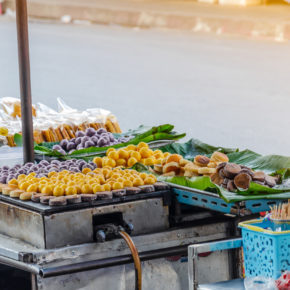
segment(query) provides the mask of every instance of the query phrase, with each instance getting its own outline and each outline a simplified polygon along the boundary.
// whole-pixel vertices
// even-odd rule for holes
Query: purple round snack
[[[70,142],[67,144],[66,151],[69,151],[76,148],[76,147],[75,143],[71,142]]]
[[[7,176],[1,176],[0,179],[0,183],[5,184],[6,184],[7,178]]]
[[[86,141],[85,144],[85,148],[87,148],[95,146],[94,142],[90,141]]]
[[[75,134],[75,135],[77,138],[80,137],[84,137],[85,135],[86,134],[82,131],[77,131]]]
[[[77,145],[77,148],[75,149],[80,150],[85,148],[81,145],[83,144],[81,144]]]
[[[4,166],[3,165],[2,170],[9,170],[10,169],[9,166]]]
[[[94,136],[96,132],[94,128],[87,128],[85,132],[85,135],[90,137]]]
[[[96,132],[99,136],[100,135],[107,132],[107,130],[103,128],[98,129]]]
[[[62,149],[57,152],[61,153],[59,154],[66,155],[66,152]]]
[[[64,149],[65,149],[68,143],[68,140],[64,139],[62,140],[61,141],[59,145]]]
[[[76,137],[75,144],[77,145],[81,144],[82,140],[81,136],[80,138],[79,136],[77,139]]]
[[[97,145],[99,138],[97,136],[93,136],[92,135],[91,140],[94,144],[95,145]]]
[[[63,148],[59,145],[54,145],[52,148],[52,149],[57,151],[62,149]]]
[[[107,140],[104,139],[106,138],[101,137],[98,141],[97,146],[99,147],[103,147],[107,144]]]

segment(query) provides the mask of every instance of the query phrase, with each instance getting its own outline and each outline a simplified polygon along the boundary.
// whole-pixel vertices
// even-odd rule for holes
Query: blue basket
[[[290,269],[290,224],[284,224],[284,231],[278,232],[274,230],[278,227],[272,221],[264,220],[252,220],[245,222],[239,223],[239,226],[242,230],[242,234],[244,255],[245,273],[246,277],[262,276],[276,279],[280,277],[282,272]]]

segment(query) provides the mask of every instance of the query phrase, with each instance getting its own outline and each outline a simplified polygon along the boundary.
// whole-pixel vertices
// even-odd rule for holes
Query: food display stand
[[[149,187],[150,191],[144,191],[137,194],[119,191],[117,195],[101,194],[99,199],[86,197],[79,203],[54,206],[33,201],[20,199],[4,194],[0,195],[0,255],[1,273],[7,273],[6,289],[15,289],[21,286],[13,284],[13,276],[16,282],[22,280],[21,289],[53,290],[58,289],[117,289],[122,290],[141,289],[143,283],[143,289],[186,289],[188,285],[187,278],[187,264],[190,268],[190,276],[192,280],[192,254],[199,256],[198,262],[199,272],[194,276],[194,280],[205,283],[217,280],[229,280],[240,276],[241,255],[239,251],[217,251],[203,246],[203,252],[187,252],[188,246],[201,243],[224,245],[223,240],[233,239],[239,246],[240,234],[237,224],[241,221],[257,217],[261,211],[268,211],[272,206],[281,202],[277,199],[257,200],[227,203],[216,193],[179,185],[170,181],[158,187],[156,182]],[[45,159],[38,151],[34,159],[34,153],[29,56],[27,12],[27,0],[16,0],[16,14],[18,41],[23,153],[24,163],[44,160],[57,160],[59,156]],[[207,275],[209,264],[217,269],[214,274]],[[163,143],[155,140],[150,144],[159,148]]]

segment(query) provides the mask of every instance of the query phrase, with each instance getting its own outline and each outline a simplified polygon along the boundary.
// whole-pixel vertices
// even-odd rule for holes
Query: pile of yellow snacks
[[[230,161],[226,154],[217,151],[212,154],[210,158],[206,156],[200,155],[195,156],[194,161],[192,162],[188,160],[183,159],[181,155],[176,154],[172,154],[162,160],[161,164],[155,164],[154,167],[155,172],[164,176],[177,176],[175,175],[181,176],[190,177],[202,175],[207,175],[209,176],[217,172],[217,166],[221,163]]]
[[[114,133],[121,133],[121,129],[115,116],[108,111],[100,108],[91,108],[84,111],[79,111],[69,107],[59,98],[57,100],[59,110],[58,112],[40,103],[32,107],[34,133],[33,131],[34,139],[37,144],[44,142],[58,142],[64,139],[70,139],[75,138],[75,134],[77,130],[85,131],[86,129],[91,127],[95,129],[104,128],[108,131]],[[6,97],[0,99],[0,111],[1,109],[0,124],[1,130],[0,135],[5,137],[5,141],[4,144],[8,144],[10,146],[15,146],[14,137],[15,133],[21,133],[21,111],[20,100],[15,98]]]
[[[163,159],[169,156],[171,153],[164,153],[160,150],[156,150],[154,151],[150,149],[147,143],[141,142],[137,146],[131,144],[124,148],[119,149],[109,148],[106,153],[106,157],[95,157],[93,161],[99,168],[105,167],[106,166],[114,168],[114,167],[121,166],[129,168],[136,164],[138,162],[145,165],[150,166],[156,164],[161,164]]]
[[[28,175],[19,175],[17,179],[10,180],[8,184],[24,192],[34,192],[57,196],[81,194],[90,194],[118,189],[121,189],[129,187],[136,187],[144,185],[150,185],[156,183],[157,179],[153,174],[140,173],[134,170],[126,169],[124,170],[119,167],[113,169],[108,167],[94,169],[93,171],[87,167],[83,169],[82,173],[75,173],[64,170],[60,172],[49,172],[47,177],[36,178],[33,172]]]

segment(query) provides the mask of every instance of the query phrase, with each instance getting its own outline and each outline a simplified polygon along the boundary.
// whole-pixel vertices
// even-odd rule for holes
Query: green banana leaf
[[[210,177],[206,176],[188,178],[183,176],[169,177],[159,176],[158,179],[159,181],[163,181],[195,189],[212,192],[219,193],[220,197],[228,203],[243,201],[247,200],[268,199],[286,199],[290,198],[290,188],[286,189],[287,188],[283,189],[280,187],[271,188],[251,182],[249,189],[245,191],[230,192],[223,188],[211,182]]]
[[[285,171],[285,169],[290,168],[290,157],[283,156],[277,155],[271,155],[263,156],[257,153],[247,149],[247,150],[240,151],[236,148],[226,148],[213,146],[202,142],[196,139],[192,139],[187,142],[182,144],[176,143],[164,146],[159,148],[164,152],[176,153],[182,155],[186,159],[191,160],[197,155],[206,155],[210,156],[214,151],[219,151],[224,153],[228,155],[229,161],[238,164],[242,164],[251,168],[255,170],[261,170],[269,174],[276,172],[281,175],[283,168],[285,172],[282,177],[290,177],[290,171]]]

